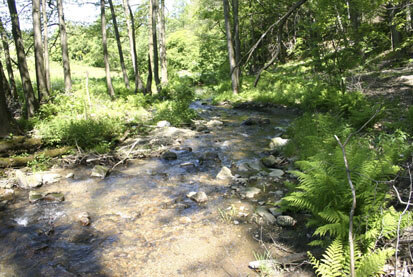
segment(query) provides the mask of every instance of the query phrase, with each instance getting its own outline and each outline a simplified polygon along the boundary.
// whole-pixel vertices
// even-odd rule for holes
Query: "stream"
[[[256,272],[247,267],[249,263],[265,252],[273,258],[287,256],[304,250],[308,235],[300,219],[295,227],[284,228],[268,222],[254,211],[258,208],[274,208],[278,200],[288,191],[282,185],[284,178],[293,178],[287,173],[289,162],[282,167],[285,174],[278,178],[260,163],[260,159],[268,155],[270,139],[279,135],[296,116],[287,110],[273,108],[249,110],[234,109],[223,106],[216,107],[203,102],[194,102],[191,107],[197,110],[201,117],[195,130],[168,127],[160,128],[147,139],[171,140],[169,150],[176,154],[177,159],[166,159],[159,157],[131,160],[125,165],[120,166],[104,179],[90,177],[91,167],[81,166],[74,168],[53,168],[53,172],[64,176],[73,172],[74,178],[62,178],[59,182],[45,185],[35,190],[42,193],[59,192],[64,195],[64,201],[47,201],[29,202],[29,191],[16,189],[15,198],[0,215],[0,276],[256,276]],[[204,191],[208,199],[197,202],[187,197],[187,193]],[[275,276],[312,276],[307,272],[302,272],[299,268]],[[86,212],[90,218],[90,225],[84,226],[79,223],[78,216]],[[259,188],[261,192],[250,197],[247,192],[250,187]],[[231,169],[233,177],[219,174],[223,167]],[[259,123],[249,125],[244,122],[249,118],[260,118]]]

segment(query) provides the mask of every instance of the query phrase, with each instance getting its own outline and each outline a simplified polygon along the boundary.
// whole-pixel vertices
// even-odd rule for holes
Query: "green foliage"
[[[183,80],[172,80],[168,86],[169,87],[164,88],[163,94],[169,99],[154,104],[155,110],[154,121],[167,120],[173,125],[178,125],[186,123],[190,123],[192,119],[196,117],[196,112],[188,107],[194,98],[194,92],[189,86],[188,81]]]
[[[50,167],[51,163],[51,158],[46,156],[43,154],[41,155],[37,155],[33,161],[29,161],[27,164],[27,166],[31,168],[33,172],[42,171],[46,170]]]
[[[326,250],[321,259],[316,259],[309,251],[308,253],[311,262],[318,276],[329,277],[349,276],[350,261],[348,244],[339,239],[335,239]],[[388,259],[394,254],[394,250],[390,248],[378,250],[364,254],[359,251],[357,247],[355,247],[356,267],[356,272],[357,276],[365,277],[378,276],[383,272],[383,267]]]

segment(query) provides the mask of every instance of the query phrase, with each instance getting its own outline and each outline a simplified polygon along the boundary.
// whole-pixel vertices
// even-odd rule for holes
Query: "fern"
[[[309,251],[308,253],[310,261],[314,268],[317,275],[324,277],[347,276],[349,273],[350,264],[349,249],[348,245],[343,243],[342,239],[336,239],[328,247],[320,260],[316,259]],[[383,272],[383,268],[386,262],[394,253],[394,249],[381,249],[366,254],[362,254],[356,244],[355,246],[356,266],[356,275],[362,277],[378,276]]]

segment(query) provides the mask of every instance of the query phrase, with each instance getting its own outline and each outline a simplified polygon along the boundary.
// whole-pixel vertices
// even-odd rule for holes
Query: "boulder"
[[[261,189],[254,187],[248,187],[244,190],[243,194],[244,194],[246,198],[251,199],[253,198],[261,192]]]
[[[87,212],[83,212],[77,215],[77,219],[81,224],[82,226],[86,226],[90,225],[91,221],[90,215]]]
[[[169,151],[167,151],[162,154],[162,158],[166,160],[176,160],[177,158],[177,154],[175,152]]]
[[[279,178],[280,178],[284,175],[284,171],[279,169],[273,169],[269,174],[270,177]]]
[[[61,202],[65,200],[63,193],[57,192],[48,192],[50,193],[46,193],[43,197],[44,200],[52,202]]]
[[[57,182],[61,179],[61,175],[54,173],[47,173],[42,175],[42,180],[43,184],[47,185],[48,184],[56,183]]]
[[[256,211],[254,212],[264,219],[265,222],[270,224],[274,224],[276,222],[276,218],[269,212],[267,208],[263,207],[257,207]]]
[[[14,190],[12,189],[0,189],[0,201],[10,201],[14,200],[15,194]]]
[[[277,217],[276,222],[279,226],[284,227],[290,227],[294,226],[297,222],[293,217],[285,215],[281,215]]]
[[[206,126],[209,128],[217,127],[221,127],[223,124],[223,122],[218,120],[213,119],[215,120],[211,120],[206,123]]]
[[[224,166],[217,175],[216,178],[220,180],[232,179],[233,177],[231,170],[227,167]]]
[[[29,199],[30,203],[34,203],[39,201],[43,199],[43,194],[39,192],[34,191],[30,191],[29,195]]]
[[[197,192],[191,192],[187,194],[187,197],[194,201],[198,203],[204,203],[208,201],[208,197],[205,192],[201,191]]]
[[[161,121],[157,122],[156,126],[159,128],[170,127],[171,125],[171,123],[165,120],[163,121]]]
[[[106,167],[101,165],[96,165],[92,170],[91,177],[97,177],[103,179],[105,178],[109,171],[109,168]]]
[[[274,216],[277,217],[281,215],[282,215],[282,211],[280,209],[274,208],[269,208],[270,213]]]
[[[36,188],[42,186],[43,182],[42,180],[42,176],[38,174],[28,176],[20,170],[16,170],[15,175],[16,175],[16,179],[19,187],[23,189],[29,189]]]
[[[262,164],[268,168],[273,168],[277,166],[281,161],[281,159],[274,157],[276,156],[270,155],[261,159]]]
[[[274,137],[276,138],[272,138],[270,142],[270,149],[275,150],[283,147],[287,144],[289,140],[288,139],[284,139],[280,137]]]

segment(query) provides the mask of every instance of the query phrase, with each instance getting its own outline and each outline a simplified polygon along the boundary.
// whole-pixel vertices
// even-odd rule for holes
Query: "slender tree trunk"
[[[124,59],[121,43],[120,38],[120,36],[117,23],[116,16],[112,0],[108,0],[110,7],[112,18],[112,20],[114,27],[115,36],[117,44],[119,55],[120,63],[123,75],[123,77],[126,88],[130,89],[129,79],[128,77]]]
[[[130,41],[131,43],[134,69],[135,77],[135,93],[141,92],[146,93],[146,91],[142,80],[139,72],[137,56],[136,42],[135,31],[135,27],[133,13],[131,8],[128,2],[128,0],[124,0],[127,4],[131,21],[130,23],[131,25],[131,29],[127,32],[131,31]]]
[[[238,65],[241,59],[241,44],[240,37],[239,18],[239,1],[237,0],[232,0],[233,12],[234,32],[234,41],[235,49],[234,47],[235,52],[235,56],[236,62]]]
[[[151,56],[152,55],[148,54],[148,72],[146,88],[146,93],[152,94],[152,67]]]
[[[391,43],[392,51],[395,51],[398,46],[399,48],[401,41],[401,34],[397,29],[397,27],[394,21],[394,19],[396,15],[399,11],[399,9],[395,6],[391,4],[388,4],[387,8],[389,11],[389,22],[391,38]]]
[[[21,32],[19,23],[19,19],[17,13],[16,5],[14,0],[8,0],[8,6],[10,13],[12,25],[12,31],[15,43],[18,61],[18,66],[22,82],[23,89],[25,98],[25,111],[26,109],[25,117],[28,118],[32,117],[38,107],[38,104],[34,96],[34,92],[30,78],[29,72],[27,64]]]
[[[0,77],[2,84],[2,88],[4,92],[3,92],[6,98],[9,102],[13,101],[13,97],[8,81],[7,83],[7,79],[1,61],[0,62]]]
[[[158,45],[157,38],[157,26],[156,22],[157,14],[159,11],[159,7],[158,0],[150,0],[151,5],[152,7],[150,10],[151,25],[152,25],[151,29],[152,33],[153,49],[153,73],[155,82],[157,89],[158,93],[160,91],[161,87],[160,85],[159,70]]]
[[[134,29],[132,26],[133,18],[133,14],[131,9],[130,8],[129,1],[127,0],[123,0],[123,2],[124,14],[127,26],[129,41],[130,49],[130,53],[132,61],[134,73],[136,73],[135,55],[134,50],[134,44],[133,35]]]
[[[354,42],[356,46],[357,47],[358,47],[360,40],[360,34],[359,30],[360,22],[360,15],[358,10],[355,4],[354,0],[346,0],[348,16],[348,18],[350,21],[352,26],[353,32]]]
[[[231,76],[233,93],[238,95],[239,91],[239,67],[237,67],[233,42],[230,23],[229,6],[228,0],[223,0],[224,11],[225,23],[227,42],[230,67]]]
[[[106,75],[106,80],[108,93],[113,100],[115,96],[115,95],[111,80],[110,69],[108,53],[107,44],[106,24],[105,11],[105,0],[101,0],[100,2],[101,6],[101,22],[102,40],[104,59]]]
[[[49,93],[49,95],[52,89],[51,87],[50,70],[49,56],[48,41],[48,26],[47,9],[46,0],[42,0],[42,4],[43,22],[43,29],[44,33],[43,37],[44,57],[44,64],[46,79],[46,86]]]
[[[8,37],[2,23],[1,18],[0,20],[0,35],[2,40],[3,50],[4,48],[5,60],[7,69],[9,80],[11,92],[14,99],[18,104],[19,101],[17,91],[17,89],[15,81],[14,74],[12,66],[10,54],[8,41]]]
[[[33,30],[34,38],[35,65],[36,71],[37,86],[38,92],[38,97],[39,101],[49,98],[49,93],[47,89],[45,72],[44,63],[43,48],[41,26],[40,4],[40,0],[33,0],[32,3]]]
[[[152,65],[154,49],[153,38],[152,33],[153,35],[153,28],[152,19],[153,9],[152,0],[149,0],[149,18],[148,27],[149,31],[148,42],[148,52],[149,50],[148,57],[148,73],[146,87],[147,92],[151,94],[152,92],[152,79],[153,81],[152,75],[153,71],[152,70]]]
[[[61,42],[62,56],[64,74],[65,90],[66,92],[70,92],[72,88],[71,73],[70,66],[70,62],[68,50],[67,37],[66,26],[64,17],[63,6],[63,0],[57,0],[59,21],[60,33]]]
[[[5,83],[7,83],[7,80],[4,80],[4,75],[0,73],[0,79],[1,77],[0,84],[0,137],[3,137],[8,135],[13,132],[12,123],[12,118],[10,113],[8,109],[5,94],[5,89],[3,85]],[[0,65],[2,69],[1,62],[0,64]]]
[[[161,69],[161,83],[165,85],[166,84],[168,83],[167,63],[166,48],[166,38],[165,17],[165,0],[160,0],[160,6],[158,14],[157,12],[159,35],[159,40]]]

